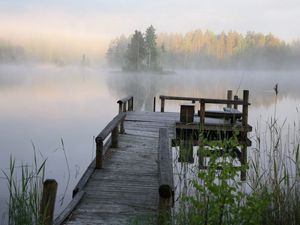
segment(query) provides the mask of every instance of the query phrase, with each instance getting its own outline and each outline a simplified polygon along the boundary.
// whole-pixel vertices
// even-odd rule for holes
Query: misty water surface
[[[23,163],[32,163],[33,157],[33,143],[37,151],[40,159],[47,158],[46,171],[46,177],[55,179],[59,182],[58,201],[61,199],[66,188],[69,175],[62,149],[61,138],[64,143],[65,150],[70,167],[70,182],[67,190],[67,194],[62,206],[58,203],[58,210],[65,206],[70,199],[72,190],[74,186],[95,154],[94,138],[101,130],[118,112],[117,100],[130,95],[134,96],[135,110],[141,110],[152,111],[153,97],[161,94],[196,97],[225,98],[227,89],[231,89],[241,96],[242,90],[246,89],[250,90],[249,123],[254,126],[259,122],[263,124],[275,114],[283,122],[286,118],[288,123],[299,122],[300,94],[299,84],[300,78],[298,71],[279,72],[271,71],[176,71],[176,74],[162,75],[163,74],[137,73],[132,74],[96,68],[41,66],[26,66],[0,65],[0,168],[6,172],[9,165],[10,156],[15,157],[19,166]],[[7,193],[5,179],[0,179],[0,212],[2,217],[6,205]],[[179,111],[180,102],[167,102],[166,111]],[[275,99],[275,93],[273,89],[277,82],[279,86],[279,95]],[[159,110],[159,103],[157,99],[157,110]]]

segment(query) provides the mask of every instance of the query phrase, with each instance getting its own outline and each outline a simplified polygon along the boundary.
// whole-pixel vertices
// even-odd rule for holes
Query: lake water
[[[46,167],[46,177],[56,179],[59,185],[58,192],[58,201],[66,192],[67,194],[61,206],[57,203],[57,212],[66,205],[71,198],[72,189],[95,154],[94,138],[101,130],[118,112],[117,99],[134,95],[135,110],[142,110],[151,111],[153,106],[153,97],[161,95],[171,95],[197,97],[226,98],[226,90],[231,89],[241,97],[243,89],[248,89],[250,93],[249,123],[255,127],[258,122],[264,126],[265,122],[275,115],[281,124],[287,118],[287,124],[299,123],[300,93],[300,71],[294,71],[178,71],[174,74],[165,75],[155,74],[130,74],[98,68],[39,66],[30,66],[0,65],[0,169],[7,172],[10,156],[16,157],[17,166],[26,163],[31,164],[33,159],[33,143],[39,155],[47,158]],[[7,188],[6,183],[1,173],[0,186],[0,221],[4,221],[5,209],[7,205]],[[179,111],[179,102],[167,102],[166,111]],[[69,175],[65,157],[62,149],[61,138],[63,142],[70,169]],[[279,88],[277,99],[273,88],[278,82]],[[159,110],[159,103],[157,99],[157,110]],[[70,175],[70,184],[67,183]]]

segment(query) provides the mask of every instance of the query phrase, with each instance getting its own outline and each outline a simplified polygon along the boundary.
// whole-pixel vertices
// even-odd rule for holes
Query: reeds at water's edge
[[[15,165],[17,164],[15,160],[11,155],[10,160],[10,164],[9,171],[7,172],[3,170],[2,171],[7,181],[9,193],[8,204],[8,225],[27,225],[29,224],[34,225],[43,224],[43,215],[40,214],[40,205],[41,201],[43,184],[45,172],[46,159],[39,163],[37,157],[34,145],[33,144],[34,152],[34,156],[33,165],[29,165],[23,164],[20,167]]]

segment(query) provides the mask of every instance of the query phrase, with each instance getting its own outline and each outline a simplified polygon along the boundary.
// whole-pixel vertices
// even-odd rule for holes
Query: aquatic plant
[[[17,166],[14,158],[10,156],[10,163],[9,172],[2,171],[7,181],[8,188],[9,192],[8,207],[8,225],[42,225],[44,220],[42,215],[40,213],[40,203],[42,195],[42,190],[45,172],[45,166],[46,160],[44,160],[39,165],[36,154],[36,151],[34,151],[34,160],[33,165],[29,165],[23,164],[21,166]],[[35,148],[33,144],[34,150]]]

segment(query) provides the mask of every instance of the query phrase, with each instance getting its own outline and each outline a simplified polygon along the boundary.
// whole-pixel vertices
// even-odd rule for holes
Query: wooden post
[[[118,127],[115,127],[112,131],[111,136],[112,140],[111,138],[112,141],[111,144],[112,142],[111,147],[113,148],[117,148],[118,144],[118,132],[119,134],[118,129]]]
[[[55,204],[57,189],[57,182],[53,179],[47,179],[43,184],[43,190],[41,202],[41,206],[40,210],[41,219],[44,225],[53,225],[53,216],[54,212]]]
[[[170,140],[168,134],[168,130],[165,128],[159,128],[159,144],[158,155],[159,177],[159,191],[158,189],[159,197],[159,211],[158,224],[163,225],[167,224],[170,220],[171,216],[171,207],[173,207],[174,201],[174,184],[173,177],[172,154]]]
[[[122,121],[120,125],[120,132],[122,135],[125,131],[124,126],[124,122]],[[126,102],[123,103],[122,112],[126,112],[126,106],[127,106]]]
[[[238,96],[236,94],[234,97],[235,102],[236,101],[238,100]],[[238,109],[238,105],[236,104],[234,104],[234,109]]]
[[[202,99],[200,101],[200,126],[202,131],[202,128],[204,128],[205,118],[205,101],[206,100]]]
[[[130,111],[133,111],[133,104],[134,100],[133,99],[133,95],[130,100],[131,104],[130,102]]]
[[[194,120],[194,116],[195,106],[193,105],[181,105],[180,110],[180,122],[188,123],[192,123]]]
[[[232,100],[232,90],[228,90],[227,93],[227,98],[228,100]],[[227,104],[227,107],[230,108],[232,107],[232,104]]]
[[[202,99],[200,101],[200,125],[199,142],[199,149],[198,153],[199,165],[199,169],[203,169],[202,168],[204,164],[203,150],[204,146],[204,139],[203,141],[204,136],[205,120],[205,101],[206,100]]]
[[[123,108],[122,104],[124,103],[120,102],[119,103],[119,113],[122,112],[122,108]]]
[[[96,138],[96,169],[100,169],[102,168],[103,154],[103,140],[99,138]]]
[[[248,106],[249,96],[249,92],[248,90],[244,90],[243,93],[243,98],[242,117],[242,122],[243,130],[241,133],[242,142],[243,142],[241,150],[241,165],[244,166],[247,164],[247,135],[248,117]],[[243,182],[246,178],[246,172],[247,171],[243,170],[241,172],[241,179]]]
[[[123,112],[126,112],[127,110],[127,102],[124,102],[123,105]]]
[[[249,96],[249,92],[248,90],[244,90],[243,93],[243,105],[242,112],[243,116],[242,114],[243,117],[242,122],[244,127],[247,127],[248,123],[248,106]]]
[[[163,98],[161,98],[161,112],[164,112],[165,104],[165,99]]]
[[[156,97],[154,97],[153,102],[153,112],[157,111],[156,110]]]

